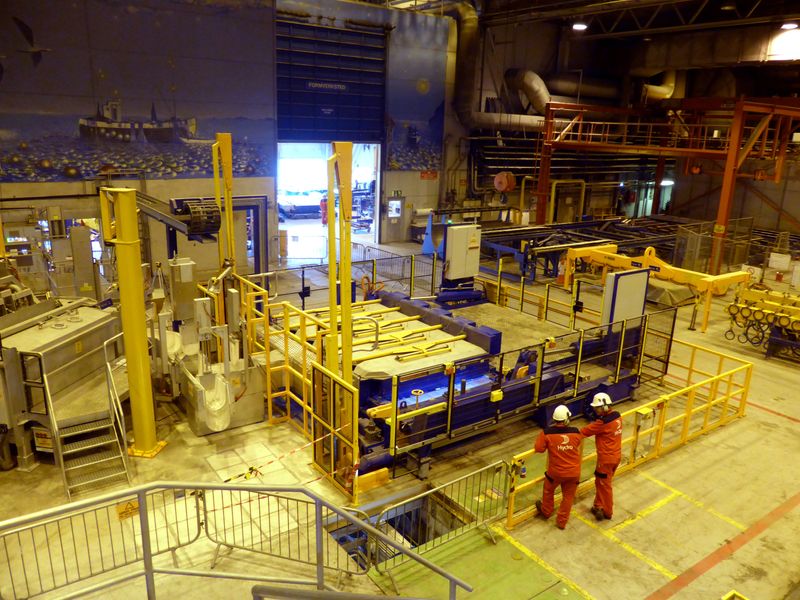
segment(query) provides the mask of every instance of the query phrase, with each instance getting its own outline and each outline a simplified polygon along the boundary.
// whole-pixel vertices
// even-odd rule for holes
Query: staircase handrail
[[[69,491],[64,467],[63,458],[59,428],[55,414],[47,376],[44,367],[44,357],[41,352],[33,351],[20,351],[19,356],[24,364],[24,356],[31,356],[37,359],[39,366],[39,373],[41,377],[42,392],[44,397],[46,411],[49,417],[51,438],[53,446],[53,450],[56,461],[62,476],[63,484],[69,496]],[[29,381],[23,373],[23,385],[27,385]]]
[[[109,416],[112,421],[112,425],[116,424],[119,428],[120,442],[120,449],[126,472],[128,474],[129,464],[127,449],[127,431],[125,419],[113,374],[114,369],[111,365],[108,352],[109,345],[113,342],[122,337],[123,333],[121,332],[103,341],[103,348],[105,361],[107,385],[109,394]]]
[[[323,530],[320,516],[323,507],[348,522],[359,527],[369,535],[377,539],[449,581],[449,599],[455,600],[457,587],[470,592],[474,590],[469,584],[391,538],[372,525],[351,514],[347,509],[341,508],[324,499],[312,491],[300,486],[260,485],[250,485],[242,486],[233,484],[198,482],[154,481],[88,498],[13,518],[0,522],[0,536],[15,530],[23,529],[27,526],[40,525],[42,521],[48,521],[58,516],[107,504],[136,495],[140,500],[139,513],[143,528],[142,544],[147,547],[143,550],[145,566],[145,575],[150,586],[155,571],[152,564],[146,498],[149,491],[161,490],[245,491],[251,493],[279,493],[304,495],[315,503],[317,516],[316,531],[318,553],[321,552]],[[322,563],[317,565],[318,577],[322,576]]]

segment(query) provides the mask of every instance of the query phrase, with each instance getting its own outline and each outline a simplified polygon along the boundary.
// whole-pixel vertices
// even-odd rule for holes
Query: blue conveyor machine
[[[359,379],[359,409],[360,474],[401,463],[415,467],[424,475],[423,465],[428,461],[432,449],[462,440],[514,420],[531,417],[542,427],[549,423],[555,406],[564,403],[577,415],[588,412],[588,405],[595,392],[604,391],[617,401],[628,399],[638,382],[641,354],[642,325],[626,326],[624,337],[620,326],[604,326],[582,332],[573,332],[512,352],[500,352],[501,332],[452,315],[449,311],[396,294],[383,294],[381,301],[407,314],[418,315],[425,323],[439,323],[450,333],[467,333],[467,341],[479,347],[474,357],[449,362],[445,353],[434,366],[415,367],[415,361],[399,362],[397,372],[381,377]]]

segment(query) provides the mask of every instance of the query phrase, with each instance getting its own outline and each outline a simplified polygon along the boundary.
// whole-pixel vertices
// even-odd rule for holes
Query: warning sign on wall
[[[438,177],[438,171],[434,170],[429,170],[431,171],[421,171],[420,174],[420,179],[423,180],[436,180]]]

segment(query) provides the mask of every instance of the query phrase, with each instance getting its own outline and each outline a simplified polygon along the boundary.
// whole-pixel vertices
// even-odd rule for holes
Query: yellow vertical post
[[[352,184],[352,150],[353,144],[349,142],[334,142],[334,151],[337,157],[336,165],[337,177],[339,188],[339,278],[340,283],[342,352],[342,378],[348,383],[352,383],[352,315],[351,282],[352,278],[351,259]]]
[[[503,258],[501,257],[498,262],[497,277],[497,293],[495,305],[501,306],[501,292],[502,284],[503,262]]]
[[[412,297],[415,295],[415,256],[412,254],[410,258],[410,286],[409,296]]]
[[[230,133],[217,133],[216,138],[219,150],[219,155],[222,168],[222,178],[223,204],[226,232],[226,248],[227,258],[233,266],[233,272],[236,272],[235,263],[235,251],[233,217],[232,189],[233,185],[232,160],[232,137]]]
[[[6,242],[3,225],[2,223],[2,219],[0,219],[0,259],[6,259],[6,248],[5,244]]]
[[[219,151],[219,143],[215,142],[212,146],[212,162],[215,200],[221,215],[223,209],[221,197],[221,192],[219,166],[219,160],[220,156]],[[219,265],[222,268],[225,256],[225,249],[221,241],[217,241]]]
[[[431,273],[430,296],[434,296],[435,294],[436,273],[437,267],[437,254],[435,251],[432,256]]]
[[[339,374],[338,354],[339,356],[338,330],[337,283],[338,285],[337,268],[336,231],[335,196],[336,155],[332,155],[327,161],[328,177],[327,215],[328,237],[328,257],[329,267],[328,271],[329,299],[329,322],[330,332],[326,339],[326,368],[333,373]]]
[[[141,254],[135,190],[126,188],[100,188],[100,200],[104,241],[115,245],[118,271],[122,325],[130,392],[132,418],[134,434],[134,445],[129,453],[140,456],[152,456],[166,444],[157,440],[156,433],[147,339],[144,300],[144,284],[141,266]],[[109,201],[113,201],[116,220],[116,235],[112,235],[109,205]]]

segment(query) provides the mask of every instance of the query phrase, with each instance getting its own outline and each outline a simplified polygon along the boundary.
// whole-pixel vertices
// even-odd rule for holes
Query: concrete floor
[[[797,598],[800,574],[800,471],[794,461],[800,458],[800,407],[793,394],[800,386],[800,370],[795,363],[777,359],[764,360],[761,351],[723,338],[728,322],[723,309],[729,299],[715,299],[709,332],[687,331],[691,308],[680,308],[676,337],[753,361],[755,365],[746,417],[615,480],[615,519],[597,524],[589,512],[591,497],[585,496],[577,500],[567,530],[557,530],[552,521],[531,520],[508,532],[498,524],[492,527],[498,545],[478,531],[431,554],[430,559],[462,576],[477,589],[470,597],[513,599],[571,597],[606,599],[719,598],[734,589],[751,600]],[[309,449],[286,455],[306,442],[292,426],[253,425],[201,438],[194,437],[173,404],[161,404],[157,415],[159,438],[167,440],[167,446],[154,460],[134,459],[135,481],[172,480],[221,481],[257,464],[264,482],[279,484],[304,484],[340,504],[345,500],[311,468]],[[537,431],[529,422],[521,422],[435,453],[430,480],[437,484],[529,448]],[[0,520],[64,502],[61,480],[54,466],[43,464],[32,472],[0,472]],[[173,578],[158,584],[164,595],[202,589],[208,598],[247,597],[248,584],[224,584]],[[396,572],[401,594],[443,599],[440,580],[413,567]],[[419,481],[408,475],[363,498],[366,504],[420,489]],[[375,592],[379,587],[391,594],[387,581],[378,576],[345,579],[345,589]],[[142,597],[138,588],[125,587],[103,593],[108,598]],[[476,307],[476,320],[491,311]],[[508,318],[512,330],[522,325]]]

